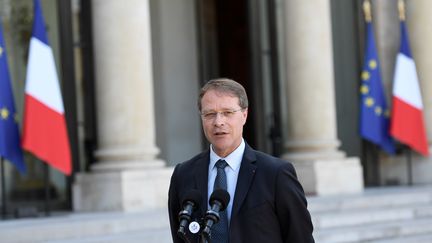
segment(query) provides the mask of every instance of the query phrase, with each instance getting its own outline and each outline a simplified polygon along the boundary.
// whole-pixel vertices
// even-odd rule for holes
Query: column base
[[[364,187],[362,167],[358,158],[354,157],[349,158],[345,158],[329,160],[322,160],[294,161],[292,162],[297,172],[298,177],[307,195],[327,195],[349,193],[357,193],[362,192]]]
[[[76,180],[73,186],[73,207],[75,211],[122,211],[126,212],[139,211],[144,211],[149,209],[162,208],[166,207],[169,183],[173,168],[161,168],[141,170],[105,171],[98,172],[80,173],[76,175]]]

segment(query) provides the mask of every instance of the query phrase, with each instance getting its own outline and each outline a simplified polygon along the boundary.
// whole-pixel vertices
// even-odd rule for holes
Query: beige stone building
[[[193,156],[207,147],[202,133],[196,103],[199,88],[206,80],[217,77],[227,77],[239,81],[246,87],[250,101],[250,115],[245,131],[245,140],[255,148],[293,162],[306,193],[318,195],[357,193],[370,186],[418,184],[432,184],[432,159],[412,153],[410,172],[406,152],[400,151],[395,155],[389,156],[362,140],[358,132],[360,75],[364,48],[364,18],[360,1],[330,0],[303,1],[299,0],[237,0],[90,0],[42,0],[50,42],[54,50],[61,81],[73,154],[74,175],[68,178],[53,170],[49,171],[52,209],[67,209],[79,211],[135,211],[166,206],[167,190],[173,166]],[[407,21],[413,55],[417,65],[423,100],[428,139],[432,143],[432,73],[430,56],[432,52],[432,17],[429,13],[432,3],[428,0],[407,1]],[[21,113],[28,41],[31,32],[32,0],[2,0],[0,6],[4,26],[17,109]],[[399,29],[397,0],[372,0],[373,18],[386,95],[390,98],[395,59],[399,46]],[[23,207],[35,207],[40,211],[43,198],[43,163],[28,154],[26,158],[30,173],[20,176],[11,165],[7,167],[7,194],[11,212]]]

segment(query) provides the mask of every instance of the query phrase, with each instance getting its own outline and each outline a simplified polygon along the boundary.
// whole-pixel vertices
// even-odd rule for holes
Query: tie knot
[[[218,169],[223,169],[228,165],[226,161],[225,160],[221,160],[221,159],[217,161],[215,165]]]

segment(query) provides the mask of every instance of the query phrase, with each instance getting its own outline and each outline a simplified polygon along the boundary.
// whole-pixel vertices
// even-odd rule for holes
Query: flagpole
[[[404,0],[398,0],[398,7],[399,19],[400,21],[404,21],[406,20],[405,11],[405,5]]]
[[[413,185],[412,170],[412,155],[411,150],[408,146],[404,146],[407,162],[407,175],[408,185],[411,186]],[[405,11],[405,5],[404,0],[398,0],[398,7],[399,19],[400,21],[404,21],[406,20]]]
[[[5,181],[4,164],[4,159],[2,156],[1,159],[0,167],[1,173],[1,186],[2,204],[2,218],[5,219],[6,219],[7,203]]]
[[[370,22],[372,21],[371,4],[369,0],[364,0],[363,4],[362,8],[363,6],[363,10],[365,17],[365,21],[369,23]]]
[[[49,167],[47,163],[43,163],[44,165],[44,177],[45,195],[45,200],[44,204],[45,208],[45,215],[48,216],[50,215],[50,190],[49,181],[50,183],[49,177],[50,173],[49,172]]]
[[[381,186],[381,170],[379,154],[379,147],[376,145],[374,145],[374,148],[373,153],[375,168],[374,166],[375,172],[376,185],[377,187]]]
[[[411,186],[413,185],[412,167],[412,156],[411,149],[409,147],[405,146],[406,156],[407,160],[407,164],[408,170],[407,168],[408,185]]]

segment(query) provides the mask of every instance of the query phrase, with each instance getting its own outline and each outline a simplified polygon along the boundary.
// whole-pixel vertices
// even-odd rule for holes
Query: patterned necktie
[[[221,216],[219,222],[215,224],[212,228],[211,233],[211,242],[214,243],[228,243],[228,226],[227,211],[226,209],[218,214]],[[218,189],[228,190],[227,189],[227,183],[226,174],[224,169],[228,165],[226,161],[224,160],[218,160],[216,163],[217,171],[216,180],[215,178],[214,186],[213,190]]]

